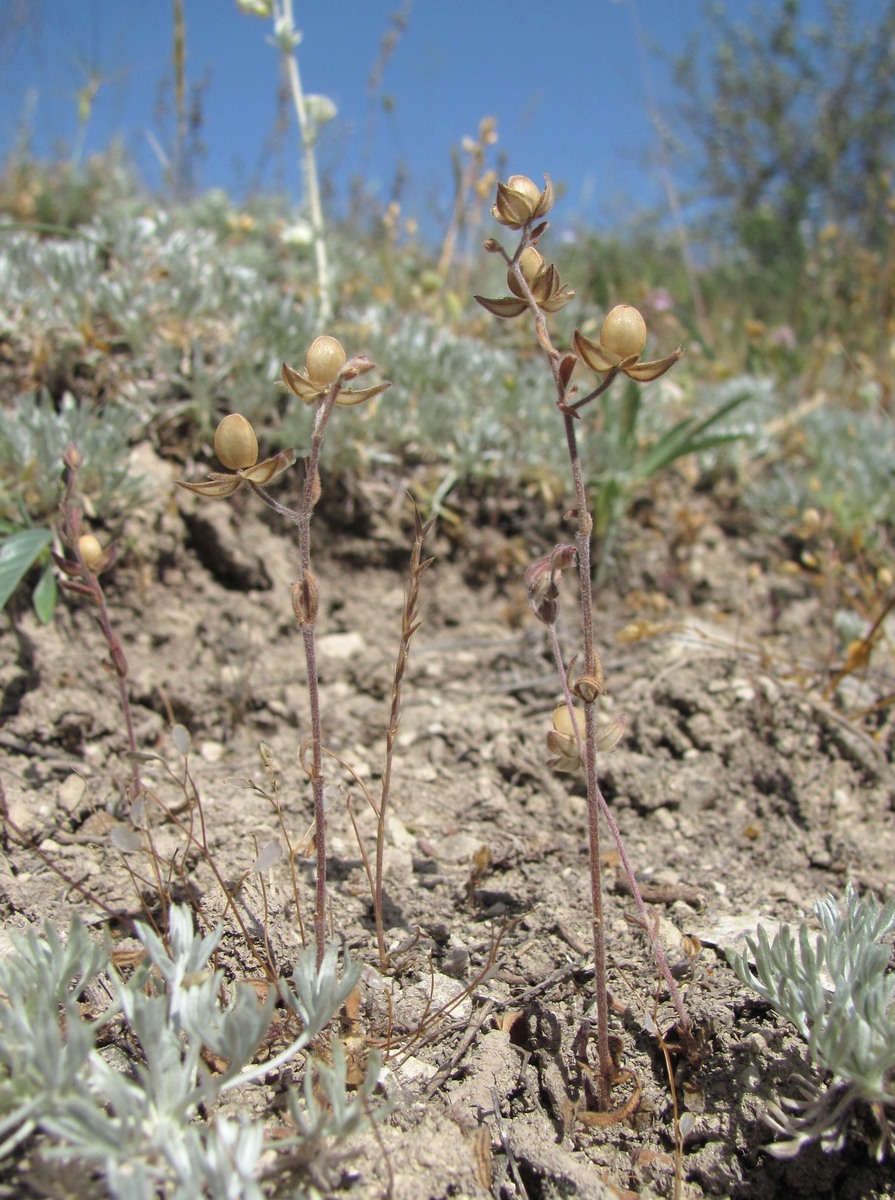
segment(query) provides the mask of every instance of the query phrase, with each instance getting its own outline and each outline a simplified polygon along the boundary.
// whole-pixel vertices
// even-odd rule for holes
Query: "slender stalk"
[[[327,876],[326,843],[325,780],[322,767],[323,755],[319,683],[317,664],[315,634],[317,605],[307,606],[301,628],[306,665],[311,729],[311,757],[310,774],[312,785],[315,827],[316,876],[315,897],[315,944],[318,970],[322,963],[326,946],[326,884]],[[319,464],[325,430],[339,394],[340,382],[336,381],[326,392],[316,410],[310,452],[305,462],[305,471],[300,508],[296,511],[280,504],[259,485],[249,484],[267,505],[294,522],[298,531],[301,575],[299,585],[316,584],[311,568],[311,519],[321,493]]]
[[[137,757],[137,745],[129,697],[128,681],[129,667],[121,643],[112,627],[104,593],[98,578],[85,567],[85,574],[90,577],[98,608],[98,620],[109,649],[110,657],[117,676],[120,707],[125,724],[130,756],[130,772],[131,776],[130,799],[132,803],[136,802],[143,790]]]
[[[75,446],[69,446],[62,458],[66,471],[65,491],[59,507],[62,517],[62,538],[73,555],[73,561],[56,560],[70,577],[62,581],[62,586],[73,593],[85,596],[96,605],[98,622],[109,651],[109,656],[118,681],[119,703],[125,726],[130,758],[130,783],[128,789],[128,797],[132,807],[144,791],[137,759],[137,745],[128,688],[129,667],[122,645],[113,628],[104,592],[97,573],[105,567],[99,565],[95,571],[86,561],[79,541],[82,530],[81,511],[77,503],[77,479],[81,461]],[[109,554],[107,564],[113,560]]]
[[[408,661],[411,641],[419,626],[418,609],[420,582],[423,573],[431,563],[433,559],[422,559],[423,541],[431,526],[431,521],[424,525],[416,512],[415,521],[415,535],[411,557],[410,581],[403,608],[401,638],[393,679],[391,704],[388,727],[386,731],[386,750],[379,804],[376,808],[377,826],[373,906],[380,965],[383,969],[387,966],[388,958],[385,942],[382,902],[384,871],[384,852],[387,812],[390,795],[393,759],[401,711],[402,687]]]
[[[584,701],[585,727],[583,757],[587,787],[587,809],[597,1021],[597,1043],[600,1105],[608,1109],[615,1068],[609,1048],[609,1013],[599,817],[602,811],[615,841],[642,924],[677,1011],[684,1035],[691,1027],[681,997],[649,918],[617,825],[599,786],[596,763],[598,743],[595,700]],[[618,372],[611,370],[596,389],[574,403],[566,400],[567,381],[562,374],[563,355],[552,342],[544,315],[534,298],[519,264],[520,255],[532,243],[531,222],[523,228],[519,245],[513,258],[502,252],[530,309],[537,339],[549,362],[557,393],[556,404],[562,416],[575,498],[577,568],[585,673],[596,674],[600,658],[594,647],[593,620],[592,552],[593,521],[589,511],[577,440],[576,425],[580,410],[608,388]],[[580,743],[567,677],[553,625],[551,638],[573,730]]]
[[[300,130],[303,161],[303,170],[312,230],[319,291],[319,319],[321,324],[327,324],[332,314],[331,286],[322,207],[315,152],[316,132],[309,121],[295,51],[284,47],[282,51],[285,71]],[[282,22],[290,34],[294,29],[292,0],[282,0]]]

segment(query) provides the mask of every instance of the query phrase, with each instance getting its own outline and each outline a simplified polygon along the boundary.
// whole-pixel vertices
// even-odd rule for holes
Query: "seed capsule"
[[[316,382],[330,384],[337,380],[347,360],[347,354],[340,342],[334,337],[322,334],[313,341],[307,352],[306,359],[306,368],[308,376]]]
[[[84,534],[78,540],[78,550],[85,565],[91,572],[98,573],[105,563],[105,554],[99,541],[94,535]]]
[[[617,356],[621,360],[639,356],[646,345],[647,335],[646,324],[639,310],[629,305],[618,305],[611,310],[603,322],[600,335],[600,344],[604,350]]]
[[[254,465],[258,458],[258,442],[251,424],[242,415],[233,413],[227,416],[221,421],[215,434],[214,443],[215,454],[223,465],[232,470],[240,470]]]

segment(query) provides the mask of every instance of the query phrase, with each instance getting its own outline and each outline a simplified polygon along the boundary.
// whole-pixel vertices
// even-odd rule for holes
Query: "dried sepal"
[[[336,399],[336,404],[342,406],[354,406],[386,391],[392,386],[390,381],[384,381],[365,389],[359,390],[347,389],[340,391]]]
[[[313,404],[324,394],[328,386],[310,380],[304,373],[289,366],[284,362],[281,368],[281,377],[287,388],[299,399],[306,404]]]
[[[596,749],[598,753],[610,753],[615,749],[625,732],[627,723],[625,714],[619,714],[608,726],[598,733],[596,740]]]
[[[573,336],[573,347],[576,355],[587,367],[598,373],[606,373],[621,366],[621,362],[617,356],[609,354],[598,342],[594,342],[576,329]],[[636,355],[628,360],[630,366],[636,362]]]
[[[683,349],[679,347],[669,355],[661,359],[643,363],[638,362],[633,366],[625,368],[625,372],[629,377],[637,382],[650,382],[667,372],[683,355]]]
[[[99,599],[96,591],[91,587],[85,584],[72,579],[64,579],[59,581],[60,586],[66,591],[87,597],[98,603]]]
[[[527,302],[513,297],[509,297],[494,299],[477,295],[473,297],[478,304],[497,317],[507,319],[516,317],[527,311],[528,307]]]
[[[349,381],[376,368],[376,364],[367,355],[359,354],[347,361],[342,369],[339,377],[342,382]]]
[[[226,475],[213,472],[205,482],[196,483],[180,480],[175,481],[178,486],[187,490],[208,498],[224,498],[232,494],[242,485],[243,481],[239,475]]]
[[[313,625],[316,620],[319,608],[319,588],[316,578],[312,572],[306,570],[302,578],[293,583],[291,591],[291,596],[293,611],[300,626],[306,626]]]
[[[568,706],[564,702],[555,708],[553,714],[553,729],[547,734],[547,748],[554,757],[548,761],[547,765],[560,773],[574,773],[582,768],[581,750],[585,735],[585,715],[580,709],[574,709],[574,727]]]
[[[604,672],[601,660],[598,653],[594,651],[591,657],[591,661],[588,667],[584,672],[571,686],[571,692],[586,703],[591,703],[600,696],[605,694],[604,677]]]
[[[275,455],[238,472],[238,477],[249,482],[261,485],[267,484],[295,464],[296,458],[294,449],[287,449],[279,452]]]
[[[577,356],[573,353],[569,353],[564,355],[560,361],[558,369],[560,381],[564,389],[568,387],[573,372],[578,360]]]
[[[276,455],[232,474],[210,473],[207,480],[199,483],[177,480],[177,485],[198,495],[208,498],[225,498],[231,495],[246,482],[258,485],[265,485],[271,482],[294,464],[297,458],[293,449],[279,451]]]

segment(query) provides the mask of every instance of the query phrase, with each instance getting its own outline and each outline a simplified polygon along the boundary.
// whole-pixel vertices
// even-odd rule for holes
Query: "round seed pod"
[[[533,287],[538,274],[545,267],[545,261],[543,257],[535,247],[529,246],[522,253],[519,258],[519,266],[524,277],[530,288]],[[523,295],[522,289],[512,269],[507,270],[507,283],[512,293],[521,299]]]
[[[314,340],[308,350],[306,357],[306,368],[309,378],[315,382],[326,384],[332,384],[337,380],[347,360],[346,351],[337,339],[328,335],[321,335]]]
[[[88,570],[97,573],[104,564],[105,554],[99,541],[93,534],[84,534],[78,540],[78,549],[81,557]]]
[[[215,434],[214,443],[215,454],[223,465],[232,470],[239,470],[255,465],[258,457],[258,442],[254,431],[248,420],[241,415],[233,413],[227,416],[221,421]]]
[[[526,196],[532,202],[532,209],[536,206],[540,198],[540,189],[534,181],[528,177],[523,175],[513,175],[508,178],[506,186]]]
[[[646,324],[639,310],[629,305],[618,305],[611,310],[605,319],[601,328],[600,343],[603,349],[621,359],[626,359],[639,356],[646,345],[647,335]]]

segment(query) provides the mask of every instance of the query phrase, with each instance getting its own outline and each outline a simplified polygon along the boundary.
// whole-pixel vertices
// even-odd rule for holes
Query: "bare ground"
[[[603,833],[613,1021],[630,1079],[617,1091],[622,1120],[597,1124],[572,1041],[593,1012],[586,815],[582,786],[543,765],[557,685],[542,628],[527,614],[521,576],[527,562],[569,533],[525,502],[487,495],[457,503],[427,547],[438,559],[424,578],[423,617],[406,680],[385,862],[391,970],[378,972],[367,877],[349,816],[348,799],[369,853],[375,823],[355,781],[332,764],[329,863],[333,930],[366,965],[357,1035],[387,1051],[386,1085],[395,1107],[375,1139],[368,1133],[317,1172],[322,1195],[382,1196],[390,1179],[395,1200],[467,1197],[571,1197],[671,1196],[678,1168],[684,1197],[895,1197],[894,1172],[869,1158],[859,1129],[840,1154],[810,1148],[788,1163],[768,1156],[764,1107],[806,1063],[803,1042],[733,975],[722,952],[758,924],[803,919],[815,899],[852,881],[886,898],[895,890],[892,737],[887,710],[861,721],[852,715],[892,692],[893,667],[882,645],[865,677],[846,679],[833,699],[824,692],[841,659],[822,578],[793,564],[792,548],[760,537],[734,505],[689,492],[678,479],[661,485],[625,529],[625,561],[595,614],[609,692],[602,715],[627,714],[628,736],[600,766],[603,786],[705,1046],[689,1063],[666,1044],[677,1078],[673,1091],[657,1029],[669,1035],[675,1018],[633,914],[608,831]],[[151,501],[127,529],[126,552],[106,583],[114,619],[128,656],[139,745],[181,770],[169,731],[172,719],[188,727],[210,845],[220,877],[231,887],[281,832],[269,795],[274,772],[290,839],[298,844],[311,823],[310,792],[298,759],[308,720],[301,645],[288,598],[298,559],[294,537],[244,496],[213,504],[173,493],[170,468],[141,447],[137,464],[155,480]],[[20,608],[1,638],[3,784],[10,817],[42,854],[8,843],[0,884],[7,930],[47,915],[63,928],[72,908],[101,919],[84,890],[120,914],[142,915],[132,871],[151,879],[142,853],[119,854],[126,761],[115,686],[93,614],[75,600],[46,628]],[[412,523],[399,478],[327,497],[315,524],[317,574],[321,582],[320,667],[326,745],[375,790],[379,781]],[[237,902],[260,955],[288,970],[301,942],[287,857],[244,883]],[[226,913],[222,891],[201,855],[186,850],[183,833],[153,802],[147,808],[157,855],[186,864],[173,892],[192,891],[209,922]],[[63,1195],[35,1147],[4,1176],[4,1195]],[[236,978],[262,975],[237,931],[226,939],[228,967]],[[158,766],[144,765],[144,779],[163,803],[176,810],[180,791]],[[299,859],[299,895],[306,934],[312,907],[311,863]],[[682,1159],[676,1168],[673,1096],[687,1120]],[[572,586],[563,611],[569,654],[576,646]],[[69,1176],[70,1195],[93,1193]]]

